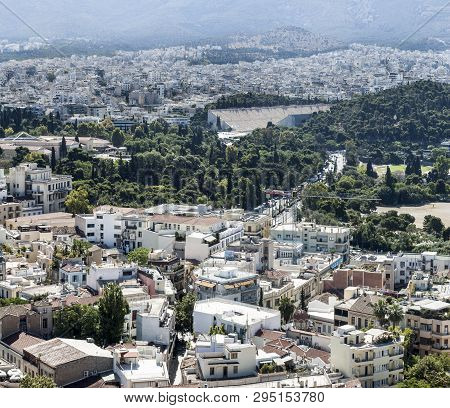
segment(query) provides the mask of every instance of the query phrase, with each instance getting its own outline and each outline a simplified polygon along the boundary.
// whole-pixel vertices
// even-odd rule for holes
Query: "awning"
[[[254,283],[254,281],[253,280],[250,280],[246,281],[237,283],[238,286],[246,286],[253,285]]]
[[[197,283],[196,284],[200,286],[203,286],[208,288],[212,288],[216,286],[216,283],[209,282],[207,281],[199,280],[195,282]]]

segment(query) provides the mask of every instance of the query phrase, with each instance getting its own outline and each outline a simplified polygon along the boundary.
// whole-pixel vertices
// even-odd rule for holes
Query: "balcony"
[[[402,351],[399,351],[395,352],[389,352],[389,356],[392,357],[403,356],[404,354],[404,352]]]
[[[399,362],[396,364],[390,364],[389,367],[389,371],[392,371],[403,370],[404,366],[403,362]]]
[[[356,362],[354,363],[361,363],[370,362],[374,360],[373,355],[372,357],[364,358],[355,357],[354,361]]]
[[[432,331],[432,334],[435,336],[448,336],[450,335],[448,331],[440,332]]]

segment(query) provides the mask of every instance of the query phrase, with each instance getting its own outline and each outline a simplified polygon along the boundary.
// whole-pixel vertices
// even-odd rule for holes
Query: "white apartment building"
[[[439,276],[448,277],[450,272],[450,255],[439,255],[435,252],[428,251],[419,254],[415,253],[383,254],[365,254],[351,260],[353,265],[362,266],[368,264],[372,264],[377,265],[378,269],[386,274],[386,279],[391,289],[404,287],[408,284],[414,273],[419,271]]]
[[[99,265],[92,263],[87,274],[86,281],[87,286],[99,293],[103,286],[109,283],[117,283],[136,278],[137,272],[137,265],[133,263],[129,264],[117,263],[103,263]]]
[[[142,211],[130,208],[121,208],[108,206],[104,206],[96,209],[93,214],[86,214],[76,215],[75,220],[75,226],[80,234],[86,238],[89,242],[103,245],[109,248],[117,248],[121,249],[126,253],[135,249],[143,246],[143,234],[147,229],[149,225],[149,217],[145,215]]]
[[[158,345],[169,347],[174,339],[175,331],[175,318],[174,311],[169,307],[169,303],[165,297],[158,297],[146,301],[146,306],[145,311],[137,313],[136,322],[136,339],[139,341],[144,341]]]
[[[236,333],[242,338],[246,337],[250,338],[254,336],[259,329],[278,330],[281,326],[281,318],[280,311],[232,301],[216,298],[202,301],[197,301],[194,307],[193,318],[193,327],[194,333],[202,334],[208,333],[211,327],[215,325],[219,326],[224,325],[226,333]]]
[[[35,204],[36,210],[33,206],[33,212],[40,208],[43,213],[49,213],[53,212],[64,211],[64,202],[67,196],[72,189],[72,177],[68,175],[53,175],[50,167],[43,168],[39,168],[36,163],[22,163],[17,166],[9,169],[9,173],[7,176],[7,182],[9,191],[14,197],[21,198],[29,197],[33,199]]]
[[[198,378],[205,381],[224,380],[255,376],[257,375],[257,371],[256,354],[257,356],[256,346],[252,344],[245,344],[225,342],[220,349],[216,351],[214,335],[211,341],[211,351],[196,353],[197,362]]]
[[[350,244],[350,229],[345,227],[341,227],[318,225],[312,222],[303,222],[295,224],[282,224],[271,229],[270,238],[276,241],[302,243],[304,252],[312,252],[335,253],[341,255],[345,261],[348,257]]]
[[[176,240],[183,241],[184,251],[184,258],[200,261],[204,260],[212,254],[225,249],[228,245],[242,237],[243,233],[243,226],[241,222],[237,222],[227,221],[217,217],[206,216],[202,217],[173,215],[169,214],[154,215],[149,218],[149,229],[143,232],[143,247],[156,250],[161,249],[167,251],[172,251],[174,247]]]
[[[378,329],[371,329],[366,332],[356,330],[354,326],[350,325],[345,325],[340,327],[334,332],[330,342],[331,355],[330,362],[333,368],[339,370],[346,378],[356,378],[360,380],[363,388],[371,388],[390,387],[403,380],[403,348],[401,338],[394,337],[391,333]]]

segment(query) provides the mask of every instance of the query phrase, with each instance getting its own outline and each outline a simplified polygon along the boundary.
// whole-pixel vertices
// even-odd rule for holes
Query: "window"
[[[95,224],[87,224],[87,228],[94,228],[95,226]]]
[[[48,319],[46,318],[45,317],[42,321],[42,325],[43,329],[47,329],[48,327]]]
[[[210,368],[210,375],[213,376],[214,374],[214,368]]]
[[[84,378],[89,377],[89,371],[84,371],[84,377],[86,377]]]
[[[233,359],[237,359],[237,353],[231,353],[230,358]]]
[[[238,372],[238,366],[234,366],[233,369],[233,374],[237,374]]]

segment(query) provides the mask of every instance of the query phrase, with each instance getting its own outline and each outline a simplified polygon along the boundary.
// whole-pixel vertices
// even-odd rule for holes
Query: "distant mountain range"
[[[310,31],[343,41],[397,42],[406,37],[442,7],[448,0],[238,0],[48,0],[2,0],[44,36],[51,38],[72,37],[85,37],[103,41],[126,41],[136,44],[156,43],[162,41],[179,42],[228,36],[238,33],[255,34],[286,25],[300,26]],[[34,35],[28,28],[0,5],[0,38],[22,38]],[[446,41],[450,38],[450,6],[432,21],[414,38],[420,39],[431,37]]]

